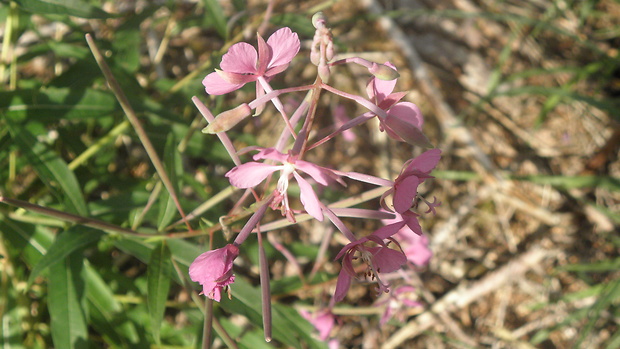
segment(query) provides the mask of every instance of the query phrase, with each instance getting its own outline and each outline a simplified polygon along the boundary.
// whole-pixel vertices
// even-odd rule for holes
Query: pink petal
[[[239,250],[237,246],[230,244],[222,248],[205,252],[196,258],[189,267],[189,274],[192,281],[199,282],[203,287],[202,293],[208,297],[217,301],[221,300],[221,288],[231,284],[235,279],[232,273],[233,262],[239,254]]]
[[[412,124],[390,114],[393,108],[388,111],[387,117],[384,121],[388,135],[395,139],[404,141],[410,144],[428,148],[433,146],[428,139],[419,128]]]
[[[343,265],[339,274],[334,295],[334,302],[339,302],[343,300],[347,293],[350,287],[352,277],[346,270]]]
[[[396,212],[402,213],[408,210],[412,207],[414,199],[417,194],[417,190],[419,183],[419,178],[413,175],[410,175],[401,180],[397,181],[394,187],[394,191],[393,202]]]
[[[397,233],[405,226],[405,222],[399,221],[401,222],[397,222],[390,224],[386,225],[378,229],[374,232],[371,234],[382,240],[388,238]]]
[[[242,87],[245,84],[233,84],[228,82],[221,77],[217,72],[214,72],[209,74],[203,79],[202,83],[205,87],[206,92],[211,95],[222,95],[236,90]]]
[[[311,185],[296,172],[292,172],[299,185],[300,189],[300,199],[304,207],[308,214],[320,221],[323,221],[323,215],[319,200]]]
[[[272,48],[267,45],[264,40],[260,35],[257,35],[258,47],[258,54],[257,73],[263,75],[266,71],[268,67],[272,57]]]
[[[420,239],[413,243],[411,245],[404,249],[405,254],[406,254],[408,259],[414,264],[419,266],[423,266],[427,265],[432,257],[433,253],[428,246],[428,239],[424,236],[420,236]]]
[[[413,103],[409,102],[400,102],[395,105],[390,109],[388,113],[392,116],[397,118],[420,129],[422,129],[424,123],[422,114],[418,106]]]
[[[397,79],[387,81],[379,79],[373,77],[369,82],[367,86],[367,93],[370,99],[375,101],[379,105],[386,97],[392,93],[397,82]],[[384,64],[396,70],[395,66],[390,63],[389,61]]]
[[[402,216],[404,221],[409,229],[414,233],[417,235],[422,235],[422,229],[419,222],[417,218],[418,215],[414,213],[409,211],[405,211]]]
[[[441,157],[441,149],[430,149],[417,157],[410,163],[405,171],[409,171],[415,169],[425,173],[429,173],[435,168],[439,161]]]
[[[407,257],[401,251],[392,249],[388,247],[373,247],[368,249],[373,255],[373,259],[375,268],[381,273],[388,273],[397,270],[406,263]]]
[[[248,188],[256,186],[274,172],[282,168],[282,165],[271,165],[255,162],[248,162],[235,167],[232,169],[225,175],[229,180],[232,185],[238,188]]]
[[[312,314],[304,310],[300,310],[300,314],[314,326],[317,331],[319,331],[319,337],[321,340],[325,340],[328,338],[331,331],[334,325],[335,317],[328,309],[324,309],[326,310],[321,310],[315,314]]]
[[[264,75],[267,80],[269,80],[274,76],[284,71],[288,68],[289,64],[284,64],[282,65],[281,65],[270,68],[267,69]]]
[[[300,41],[297,34],[292,32],[290,28],[284,27],[273,33],[267,40],[267,45],[271,47],[272,51],[272,56],[269,65],[270,68],[290,63],[300,49]]]
[[[382,109],[387,110],[400,101],[400,100],[409,92],[405,91],[403,92],[399,92],[393,93],[389,95],[377,105]]]
[[[301,160],[295,161],[295,167],[311,176],[316,182],[325,186],[329,186],[329,180],[333,180],[339,177],[330,170],[312,163]]]
[[[243,74],[253,74],[257,72],[257,67],[256,67],[258,59],[257,53],[255,48],[249,44],[244,42],[240,42],[231,46],[226,54],[223,55],[220,66],[224,71]]]
[[[262,160],[266,159],[275,160],[282,163],[287,162],[288,156],[288,155],[282,153],[273,148],[266,148],[262,149],[256,154],[253,157],[254,160]]]

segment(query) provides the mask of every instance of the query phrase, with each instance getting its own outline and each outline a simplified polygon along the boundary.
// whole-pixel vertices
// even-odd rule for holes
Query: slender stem
[[[283,105],[277,96],[270,99],[276,108],[280,113],[287,127],[293,138],[296,138],[297,136],[287,114],[284,109]],[[259,76],[258,81],[267,94],[274,91],[273,89],[266,80],[263,76]]]
[[[96,45],[90,34],[86,34],[86,40],[98,64],[108,83],[137,134],[164,185],[172,198],[189,231],[192,231],[191,227],[185,218],[185,214],[181,206],[172,183],[169,178],[161,161],[146,132],[142,126],[122,89],[116,80],[99,49]]]
[[[273,195],[262,202],[256,203],[261,206],[257,210],[247,222],[235,239],[234,244],[238,246],[246,240],[249,235],[260,222],[270,204],[273,200]]]
[[[259,263],[260,277],[262,300],[262,312],[264,336],[266,342],[271,342],[272,338],[272,318],[271,303],[270,280],[268,263],[263,243],[263,234],[258,234]]]
[[[225,132],[218,132],[217,135],[221,142],[224,146],[235,165],[240,165],[241,163],[240,159],[232,142],[228,136]],[[213,122],[215,118],[208,108],[195,96],[191,98],[192,100],[199,111],[207,121],[209,123]]]
[[[353,127],[361,124],[373,118],[375,115],[370,113],[366,113],[359,116],[349,121],[343,125],[337,130],[320,140],[308,147],[307,150],[310,150],[325,143],[343,132]]]
[[[230,197],[234,193],[239,189],[232,186],[229,186],[221,191],[217,194],[213,196],[189,213],[186,217],[187,220],[190,221],[194,219],[221,202],[225,199]],[[174,223],[169,227],[167,229],[177,225],[180,221]]]
[[[298,138],[295,142],[293,148],[293,153],[298,154],[301,159],[305,152],[305,148],[307,144],[308,139],[314,120],[323,83],[322,82],[321,77],[317,76],[314,87],[311,91],[311,98],[306,118],[303,125]]]
[[[211,348],[212,337],[213,323],[213,300],[208,298],[205,302],[205,318],[203,328],[203,343],[202,348],[207,349]]]
[[[373,103],[359,96],[347,93],[334,88],[326,84],[322,84],[321,87],[333,93],[345,98],[350,99],[360,104],[378,116],[383,119],[387,119],[387,113],[382,109]]]
[[[343,234],[348,239],[352,242],[357,241],[357,239],[355,236],[346,226],[340,219],[340,218],[336,216],[332,210],[324,206],[323,210],[325,214],[330,220]]]
[[[23,208],[29,211],[39,213],[65,221],[111,232],[140,237],[153,237],[153,234],[148,234],[138,233],[132,230],[124,228],[99,220],[85,217],[45,207],[34,204],[24,201],[0,196],[0,202],[13,206]]]

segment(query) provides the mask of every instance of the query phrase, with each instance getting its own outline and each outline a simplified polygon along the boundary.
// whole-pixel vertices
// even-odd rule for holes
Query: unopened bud
[[[318,48],[313,46],[310,55],[311,63],[318,66],[320,62],[320,53]]]
[[[236,125],[241,121],[247,117],[251,115],[252,111],[248,104],[244,103],[233,109],[223,112],[216,116],[214,120],[206,127],[201,131],[204,133],[215,134],[213,133],[223,132],[227,131]]]
[[[386,65],[382,64],[373,63],[369,70],[372,75],[381,80],[386,80],[388,81],[396,79],[400,76],[398,72],[394,69]]]
[[[318,74],[321,79],[324,83],[328,83],[330,75],[330,68],[327,64],[323,63],[318,65]]]
[[[322,28],[326,26],[326,18],[323,12],[318,12],[312,16],[312,22],[313,26],[317,29]]]
[[[327,61],[331,61],[335,55],[334,45],[333,44],[333,40],[331,40],[327,43],[326,48],[326,57]]]

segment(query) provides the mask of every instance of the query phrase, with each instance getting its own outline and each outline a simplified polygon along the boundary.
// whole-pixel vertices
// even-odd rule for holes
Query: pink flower
[[[213,95],[222,95],[238,89],[247,83],[259,80],[264,77],[267,81],[277,74],[285,70],[300,48],[300,42],[297,34],[292,32],[289,28],[285,27],[278,30],[271,35],[266,42],[258,35],[258,51],[248,43],[242,42],[232,45],[227,53],[223,55],[219,70],[206,76],[203,82],[207,93]],[[262,95],[264,90],[257,85],[257,96]]]
[[[378,288],[379,292],[389,292],[389,285],[382,282],[378,273],[388,273],[396,270],[406,263],[407,259],[403,252],[399,250],[391,249],[384,240],[388,239],[398,244],[398,243],[390,237],[395,233],[393,230],[379,229],[370,235],[345,245],[336,257],[336,259],[343,258],[341,270],[338,277],[334,298],[334,302],[339,302],[344,298],[349,289],[352,279],[356,274],[352,261],[359,258],[368,265],[366,275],[371,277],[377,280]],[[379,246],[374,247],[368,247],[364,245],[367,242],[373,242]],[[355,255],[359,251],[359,257]]]
[[[404,322],[406,313],[406,308],[419,307],[423,306],[421,303],[415,300],[411,299],[411,297],[415,297],[415,289],[413,286],[405,285],[398,287],[388,295],[386,299],[380,300],[375,303],[376,306],[385,306],[385,310],[380,320],[380,324],[383,325],[387,323],[392,317],[396,317],[400,322]]]
[[[367,93],[371,101],[386,112],[387,116],[385,119],[379,118],[382,130],[386,131],[391,138],[412,144],[416,144],[426,146],[431,144],[421,130],[424,122],[421,112],[415,104],[408,102],[399,102],[408,92],[402,92],[392,93],[397,81],[396,79],[387,81],[372,77],[367,86]],[[386,61],[385,65],[396,70],[395,66]]]
[[[417,187],[428,178],[433,178],[429,174],[436,167],[441,155],[441,150],[437,149],[432,149],[423,153],[419,156],[405,163],[404,169],[396,179],[392,188],[387,191],[383,197],[393,193],[393,205],[396,212],[402,214],[409,210],[415,203],[417,195]]]
[[[328,338],[334,325],[336,318],[334,314],[328,309],[324,309],[312,314],[305,310],[300,310],[300,314],[307,320],[312,324],[319,333],[319,338],[324,341]]]
[[[396,231],[395,236],[398,240],[408,260],[412,263],[419,266],[427,265],[432,256],[432,252],[428,246],[429,240],[422,232],[421,228],[417,219],[418,215],[410,211],[405,211],[402,215],[396,212],[394,219],[383,220],[383,223],[387,225],[381,229],[388,229]]]
[[[197,257],[190,266],[189,270],[189,274],[192,281],[200,283],[203,287],[201,294],[205,294],[209,298],[219,302],[221,299],[221,289],[234,282],[235,277],[232,273],[233,262],[239,254],[239,250],[237,246],[229,244],[224,247],[206,252]]]
[[[282,212],[289,220],[294,221],[293,215],[289,205],[287,193],[290,177],[293,176],[299,185],[301,202],[308,214],[320,221],[324,220],[320,202],[316,194],[307,180],[300,175],[300,171],[306,173],[318,183],[324,186],[329,185],[333,181],[337,181],[344,185],[342,179],[332,170],[301,160],[296,159],[296,156],[284,154],[279,152],[273,148],[265,148],[252,157],[256,160],[268,159],[278,161],[282,165],[273,165],[257,162],[248,162],[235,167],[229,171],[226,175],[233,186],[240,188],[248,188],[253,187],[259,184],[275,171],[280,171],[280,175],[275,192],[275,197],[272,203],[272,208],[277,208],[280,204]]]

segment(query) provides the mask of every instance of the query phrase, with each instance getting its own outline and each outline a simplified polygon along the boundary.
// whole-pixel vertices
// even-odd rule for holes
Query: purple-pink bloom
[[[379,292],[389,292],[389,285],[382,282],[378,273],[388,273],[397,270],[408,260],[402,251],[390,248],[384,240],[388,239],[392,242],[399,244],[391,237],[396,231],[380,229],[367,236],[359,239],[344,246],[336,257],[336,259],[342,258],[342,268],[338,276],[336,288],[334,296],[334,303],[343,300],[348,290],[353,277],[357,277],[353,264],[353,260],[358,258],[367,264],[367,268],[366,275],[377,281]],[[364,244],[368,242],[373,242],[379,246],[368,247]],[[355,254],[359,252],[359,257]]]
[[[302,316],[312,324],[319,333],[319,338],[324,341],[328,338],[335,323],[336,317],[331,311],[330,309],[323,309],[313,314],[305,310],[301,310],[299,311]]]
[[[385,310],[380,320],[380,324],[383,325],[387,323],[392,317],[397,317],[398,321],[404,322],[406,312],[404,311],[406,308],[417,307],[422,307],[421,303],[410,298],[411,296],[415,297],[415,290],[414,286],[404,285],[395,288],[394,291],[387,295],[386,299],[380,300],[375,303],[376,306],[385,306]]]
[[[271,35],[266,42],[259,34],[258,39],[258,51],[248,43],[242,42],[232,45],[227,53],[223,55],[220,65],[221,69],[206,76],[203,82],[207,93],[213,95],[222,95],[238,89],[247,83],[256,81],[262,77],[269,81],[272,77],[286,69],[300,48],[300,42],[297,34],[292,32],[290,28],[285,27],[278,30]],[[264,90],[257,83],[257,97],[262,95]]]
[[[320,221],[324,220],[320,202],[310,183],[301,176],[299,172],[305,172],[318,183],[324,186],[328,185],[333,181],[337,181],[344,185],[342,179],[333,170],[302,160],[298,160],[295,155],[281,153],[273,148],[265,148],[253,156],[253,160],[274,160],[281,163],[281,165],[274,165],[258,162],[249,162],[236,166],[225,175],[233,186],[240,188],[250,188],[259,184],[275,171],[280,171],[280,175],[275,192],[275,197],[272,203],[272,208],[280,207],[284,216],[294,222],[294,218],[289,205],[287,192],[290,178],[294,177],[300,187],[300,200],[308,214]]]
[[[405,96],[407,92],[400,92],[392,93],[397,80],[383,80],[373,77],[369,82],[366,89],[370,100],[380,108],[386,112],[387,116],[385,119],[379,118],[381,129],[386,131],[391,138],[413,144],[428,145],[429,141],[421,131],[424,123],[422,113],[416,105],[410,102],[398,102]],[[395,70],[397,68],[388,61],[385,65]]]
[[[239,254],[239,250],[237,246],[229,244],[221,248],[205,252],[197,257],[191,264],[189,270],[189,274],[192,281],[200,283],[203,287],[201,294],[205,294],[209,298],[219,302],[221,299],[221,292],[223,288],[234,282],[235,278],[232,272],[233,263]]]
[[[404,168],[400,174],[396,179],[392,188],[387,191],[383,196],[393,194],[393,205],[396,212],[402,214],[409,210],[415,203],[418,187],[426,178],[431,178],[430,173],[436,166],[441,156],[441,150],[437,149],[432,149],[423,153],[417,157],[405,163]]]
[[[429,241],[427,237],[423,234],[417,218],[418,215],[410,211],[405,211],[402,215],[399,213],[394,213],[396,218],[383,220],[384,225],[383,229],[391,229],[396,230],[395,236],[398,240],[408,260],[412,263],[418,266],[422,266],[427,265],[432,256],[432,252],[428,246]]]

